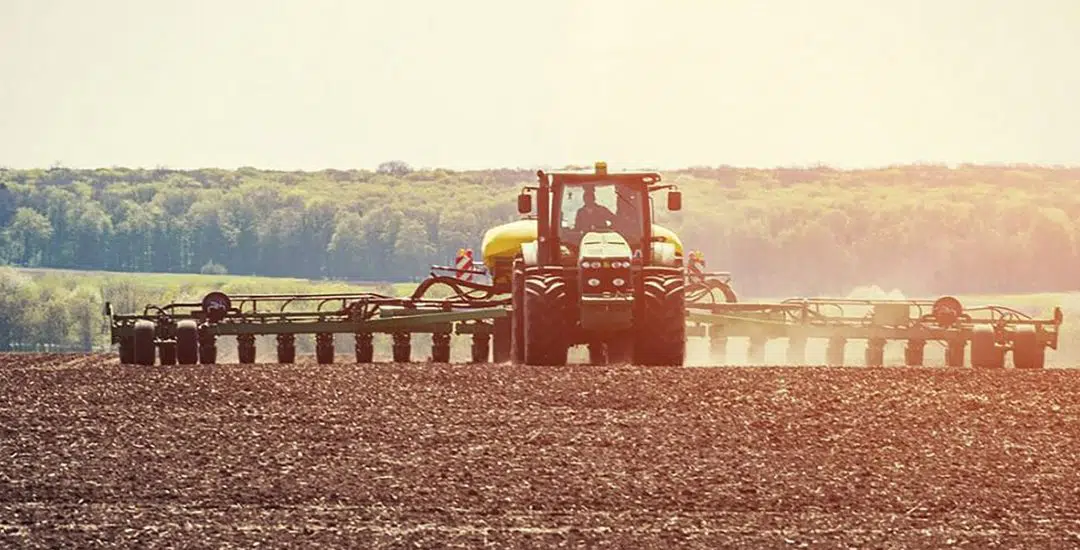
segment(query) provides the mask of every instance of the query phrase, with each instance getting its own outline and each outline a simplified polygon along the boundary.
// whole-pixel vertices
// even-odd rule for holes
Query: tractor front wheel
[[[525,364],[551,366],[566,365],[568,357],[568,345],[564,337],[569,307],[569,297],[566,279],[560,276],[539,273],[526,275],[524,283],[525,306],[524,319]]]

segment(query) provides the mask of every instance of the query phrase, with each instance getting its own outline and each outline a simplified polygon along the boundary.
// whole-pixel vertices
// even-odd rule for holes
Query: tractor
[[[683,365],[686,339],[686,276],[680,239],[671,231],[654,224],[653,193],[667,189],[666,204],[669,211],[681,210],[681,192],[673,185],[662,184],[660,175],[653,172],[608,173],[606,164],[600,161],[591,172],[537,172],[538,185],[525,187],[517,197],[518,213],[531,216],[535,206],[535,217],[493,228],[485,236],[482,247],[495,286],[508,287],[511,295],[510,352],[514,363],[529,365],[566,365],[570,347],[588,345],[590,363],[629,362],[641,365]]]

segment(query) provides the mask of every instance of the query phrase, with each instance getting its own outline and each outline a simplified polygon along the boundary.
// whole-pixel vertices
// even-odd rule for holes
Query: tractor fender
[[[672,267],[676,266],[676,247],[674,243],[664,242],[651,242],[652,265]]]

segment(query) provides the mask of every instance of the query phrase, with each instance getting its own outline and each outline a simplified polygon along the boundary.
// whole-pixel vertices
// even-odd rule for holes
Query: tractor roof
[[[648,184],[658,183],[661,179],[660,174],[653,172],[626,172],[608,173],[607,164],[601,161],[596,163],[593,171],[559,171],[542,173],[553,176],[555,180],[567,183],[582,183],[617,180],[626,180],[643,181]]]

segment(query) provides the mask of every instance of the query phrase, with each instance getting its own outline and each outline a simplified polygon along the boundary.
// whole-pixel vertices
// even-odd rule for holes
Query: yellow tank
[[[524,219],[490,228],[484,235],[481,246],[481,253],[484,263],[488,270],[493,271],[497,260],[512,261],[513,257],[520,252],[520,246],[524,243],[536,240],[538,229],[538,221]]]
[[[481,246],[481,256],[485,265],[490,270],[494,272],[496,261],[509,262],[519,251],[522,244],[537,239],[537,220],[520,220],[491,228],[484,235]],[[677,255],[683,255],[683,246],[681,240],[673,231],[658,225],[653,224],[653,235],[675,245]]]

